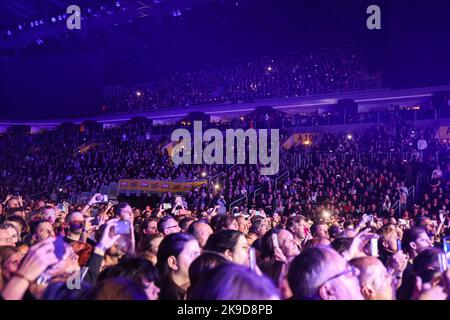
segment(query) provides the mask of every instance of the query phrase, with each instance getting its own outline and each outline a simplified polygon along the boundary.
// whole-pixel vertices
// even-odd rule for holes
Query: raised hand
[[[104,231],[101,239],[99,243],[102,244],[105,249],[107,249],[111,248],[120,237],[120,235],[115,235],[111,236],[111,228],[116,227],[117,225],[118,219],[112,219],[107,222],[107,225]]]
[[[344,255],[347,261],[348,261],[360,255],[359,254],[359,253],[364,252],[364,248],[367,244],[372,238],[378,238],[378,235],[375,234],[370,232],[370,229],[365,229],[359,233],[354,237],[350,246],[348,250],[344,251]]]
[[[31,282],[35,280],[50,266],[57,263],[59,261],[55,255],[54,250],[54,242],[55,238],[49,238],[31,247],[28,253],[23,260],[17,272]]]
[[[92,198],[89,200],[88,205],[91,206],[97,203],[101,202],[101,201],[103,197],[100,193],[95,193],[97,194],[94,194]]]
[[[274,257],[276,261],[280,261],[286,263],[288,263],[288,261],[286,257],[283,253],[281,249],[279,247],[275,247],[274,250]]]

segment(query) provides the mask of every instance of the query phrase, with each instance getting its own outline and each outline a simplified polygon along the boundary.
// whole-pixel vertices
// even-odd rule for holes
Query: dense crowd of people
[[[0,138],[0,187],[1,204],[0,209],[0,290],[2,299],[91,299],[176,300],[189,299],[369,299],[448,299],[450,280],[446,247],[450,234],[450,166],[448,145],[435,137],[436,128],[417,127],[400,119],[392,119],[382,125],[353,133],[320,133],[312,143],[298,145],[280,153],[280,176],[259,176],[259,165],[173,165],[169,156],[162,148],[167,137],[154,134],[154,125],[129,123],[116,128],[75,130],[66,128],[34,135],[6,134]],[[217,179],[181,195],[168,193],[162,194],[158,201],[141,206],[109,201],[98,193],[101,187],[122,178],[142,178],[195,180],[219,175]],[[83,190],[92,194],[86,204],[70,200]],[[420,181],[420,191],[411,195],[410,186],[416,185],[419,172],[426,178]],[[246,128],[251,126],[249,118],[231,123]],[[245,201],[231,205],[233,201],[244,197]],[[85,143],[86,150],[76,148]],[[277,178],[288,171],[288,176]],[[302,159],[301,165],[293,159]]]
[[[180,71],[149,83],[130,86],[119,85],[107,87],[104,91],[105,111],[132,111],[206,104],[223,104],[249,102],[260,99],[295,97],[344,91],[352,91],[377,88],[381,86],[380,79],[369,73],[363,60],[356,50],[348,48],[328,49],[315,52],[289,55],[276,57],[262,57],[227,65],[206,65],[201,68],[188,71]]]

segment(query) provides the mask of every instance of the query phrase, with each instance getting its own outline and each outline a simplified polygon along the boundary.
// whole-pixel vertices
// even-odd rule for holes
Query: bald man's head
[[[67,216],[66,219],[69,224],[70,228],[70,232],[73,234],[81,234],[84,227],[84,219],[83,215],[79,212],[76,211]]]
[[[386,268],[378,258],[370,256],[362,257],[351,260],[349,263],[360,270],[359,276],[358,276],[361,288],[361,292],[366,300],[393,300],[395,297],[395,292],[391,275],[388,273]]]

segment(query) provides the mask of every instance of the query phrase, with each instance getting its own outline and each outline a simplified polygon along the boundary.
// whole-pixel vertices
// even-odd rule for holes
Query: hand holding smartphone
[[[279,248],[279,245],[278,238],[277,234],[273,233],[272,236],[272,241],[274,248],[275,250],[275,248]]]
[[[397,251],[401,251],[402,249],[402,241],[399,239],[397,239]]]
[[[256,270],[256,254],[254,246],[249,249],[249,254],[250,266],[251,270]]]
[[[378,238],[371,238],[370,241],[370,256],[377,257],[378,257]]]
[[[446,272],[448,268],[448,261],[446,253],[439,253],[439,258],[438,256],[439,262],[439,271],[442,273]]]
[[[130,234],[131,230],[131,222],[128,220],[122,220],[118,221],[116,226],[115,229],[115,233],[118,234]]]
[[[448,236],[446,237],[444,237],[442,241],[443,245],[443,249],[447,258],[447,263],[450,264],[450,237]]]

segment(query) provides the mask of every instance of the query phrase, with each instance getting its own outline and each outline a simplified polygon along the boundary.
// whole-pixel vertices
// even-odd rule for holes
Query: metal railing
[[[208,178],[208,182],[211,183],[211,182],[213,183],[215,179],[226,175],[224,172],[221,172],[213,176]]]
[[[355,152],[345,153],[333,151],[329,152],[323,151],[309,151],[307,152],[301,152],[297,154],[300,155],[301,159],[305,159],[307,164],[311,162],[313,158],[314,159],[319,160],[325,159],[332,160],[338,160],[345,161],[354,159],[364,164],[372,164],[376,161],[381,160],[395,161],[410,160],[413,156],[413,152],[381,152],[377,153],[361,152]]]
[[[394,200],[397,199],[392,206],[393,210],[398,210],[398,216],[401,217],[402,211],[409,207],[410,207],[415,203],[416,199],[416,187],[417,186],[413,185],[408,188],[408,193],[406,201],[403,205],[400,201],[399,195],[394,196]]]
[[[74,149],[73,154],[74,152],[74,156],[75,155],[79,152],[84,148],[88,146],[91,142],[86,142],[75,148]]]
[[[238,165],[236,162],[235,164],[234,164],[229,167],[228,168],[227,170],[229,174],[230,172],[230,171]]]
[[[274,187],[276,188],[279,182],[285,180],[283,179],[289,178],[290,174],[290,170],[286,170],[275,178]]]
[[[424,183],[426,172],[424,171],[420,171],[416,176],[416,183],[415,188],[417,192],[419,199],[420,200],[421,200],[422,188],[423,183]]]
[[[243,196],[230,203],[229,208],[229,212],[232,212],[232,209],[233,207],[242,205],[243,203],[247,204],[248,202],[248,196],[246,195]]]
[[[416,193],[415,194],[415,189],[416,189],[414,185],[413,185],[409,187],[408,190],[408,198],[412,193],[412,201],[415,201]]]
[[[165,140],[158,145],[158,150],[161,150],[164,146],[170,142],[170,141],[166,139],[167,140]]]
[[[255,200],[257,196],[261,193],[262,187],[258,187],[260,188],[255,189],[253,193],[253,197]]]

